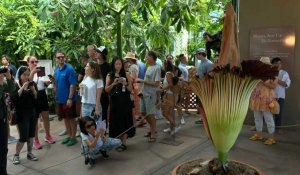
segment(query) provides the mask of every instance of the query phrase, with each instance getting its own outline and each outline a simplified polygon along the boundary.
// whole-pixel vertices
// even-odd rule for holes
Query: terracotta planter
[[[253,166],[245,163],[243,162],[238,161],[234,160],[228,160],[231,162],[235,162],[241,164],[245,166],[247,166],[255,170],[256,170],[259,175],[264,175],[264,173],[260,171],[260,170]],[[190,163],[199,160],[197,159],[195,160],[193,160],[182,163],[178,165],[173,169],[171,174],[173,175],[177,175],[177,172],[180,167],[185,164],[189,164]]]

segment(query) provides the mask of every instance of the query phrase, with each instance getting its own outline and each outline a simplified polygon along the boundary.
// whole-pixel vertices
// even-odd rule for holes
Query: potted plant
[[[203,174],[207,175],[212,174],[243,174],[248,175],[262,174],[259,170],[249,165],[236,161],[228,161],[228,154],[235,142],[242,128],[248,108],[251,95],[257,84],[263,79],[275,78],[279,74],[277,70],[257,60],[248,60],[241,63],[241,68],[237,67],[239,60],[239,48],[235,13],[230,2],[226,7],[226,15],[223,32],[223,36],[219,61],[215,67],[211,74],[202,79],[193,77],[195,70],[190,71],[190,86],[193,91],[201,100],[202,106],[205,112],[201,114],[202,119],[207,133],[216,149],[218,153],[217,158],[207,161],[203,161],[195,160],[178,166],[173,170],[172,174]],[[191,165],[196,164],[196,169]]]

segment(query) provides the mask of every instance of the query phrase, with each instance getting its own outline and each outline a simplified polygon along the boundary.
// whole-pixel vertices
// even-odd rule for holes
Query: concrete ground
[[[32,151],[40,159],[36,163],[26,159],[26,145],[24,146],[21,156],[21,165],[13,165],[12,160],[15,149],[15,143],[9,144],[8,163],[8,173],[16,175],[81,175],[85,174],[94,175],[168,175],[175,166],[182,162],[199,158],[205,159],[209,159],[217,155],[211,142],[205,135],[203,126],[194,124],[194,122],[197,118],[195,113],[186,117],[186,123],[179,132],[176,139],[185,142],[177,146],[173,146],[160,143],[162,141],[171,136],[162,132],[167,126],[164,120],[157,120],[158,130],[158,138],[156,143],[148,143],[146,139],[143,135],[147,132],[148,127],[138,128],[136,136],[128,140],[128,148],[125,152],[109,151],[110,158],[106,159],[100,156],[97,160],[96,165],[92,167],[84,165],[84,159],[80,150],[80,144],[70,147],[63,146],[59,141],[65,138],[57,135],[64,127],[62,122],[58,122],[56,118],[51,122],[51,128],[53,136],[58,140],[56,144],[50,145],[41,140],[44,149]],[[235,145],[231,151],[229,158],[241,161],[257,167],[267,175],[285,175],[298,174],[300,171],[300,141],[299,132],[291,131],[285,131],[281,134],[276,136],[277,144],[270,146],[266,146],[261,142],[254,142],[247,139],[254,133],[248,130],[249,126],[244,127]],[[14,126],[10,129],[13,136],[17,136],[16,128]],[[44,138],[44,133],[40,133],[40,138]]]

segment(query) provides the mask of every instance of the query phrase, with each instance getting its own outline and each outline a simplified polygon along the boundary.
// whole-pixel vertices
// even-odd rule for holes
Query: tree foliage
[[[17,59],[21,59],[26,55],[36,55],[43,59],[51,59],[54,51],[58,49],[64,50],[68,55],[71,61],[77,62],[80,55],[84,53],[86,46],[90,44],[103,45],[107,47],[112,55],[116,54],[117,47],[121,47],[122,55],[128,51],[134,51],[143,58],[143,56],[148,50],[153,49],[163,55],[172,51],[172,44],[175,40],[175,36],[183,30],[187,30],[190,34],[189,47],[190,52],[203,44],[198,32],[205,31],[209,31],[213,33],[221,29],[222,23],[218,15],[212,15],[222,12],[224,4],[230,0],[216,1],[218,0],[109,0],[105,1],[87,0],[13,0],[2,0],[0,3],[0,21],[2,25],[0,27],[0,50],[1,54],[8,54]],[[120,17],[120,25],[118,25],[118,17]]]

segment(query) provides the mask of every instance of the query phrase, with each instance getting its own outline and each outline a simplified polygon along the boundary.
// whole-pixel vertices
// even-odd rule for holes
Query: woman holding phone
[[[42,119],[46,135],[44,139],[44,140],[49,143],[54,145],[55,141],[50,134],[49,110],[48,100],[46,92],[46,87],[51,83],[50,81],[45,79],[45,72],[44,68],[38,67],[37,68],[38,60],[36,56],[29,56],[27,59],[27,63],[31,72],[30,73],[29,79],[37,84],[38,94],[37,113],[41,118],[39,119]],[[33,145],[35,149],[42,149],[42,145],[39,141],[38,134],[38,123],[37,121],[35,133],[35,138],[33,142]]]
[[[36,84],[29,79],[30,72],[27,66],[21,66],[18,70],[16,74],[16,80],[17,86],[12,96],[12,100],[15,107],[16,112],[17,116],[17,126],[19,133],[19,139],[16,145],[16,150],[15,154],[13,158],[13,164],[20,164],[20,157],[19,155],[25,143],[27,142],[27,159],[33,161],[37,161],[38,159],[33,153],[32,155],[32,150],[33,138],[35,134],[37,119],[36,107],[37,103],[37,89]]]
[[[132,108],[130,94],[132,88],[132,84],[130,75],[125,72],[123,59],[115,57],[111,64],[112,72],[107,75],[106,80],[106,84],[105,89],[110,95],[110,106],[109,129],[109,136],[113,138],[120,137],[121,141],[122,141],[122,145],[117,148],[117,151],[123,151],[127,149],[126,142],[127,138],[135,136],[135,129],[133,123]]]

